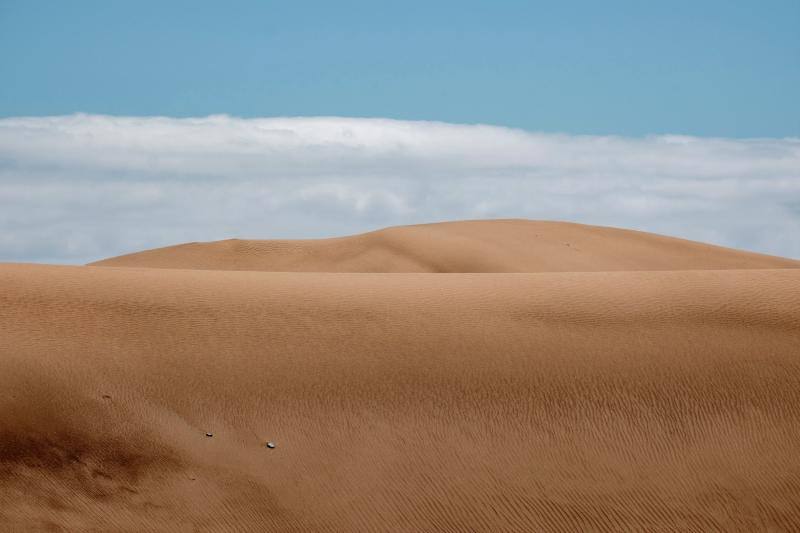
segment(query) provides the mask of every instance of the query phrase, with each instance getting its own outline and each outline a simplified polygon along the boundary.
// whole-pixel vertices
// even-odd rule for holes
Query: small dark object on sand
[[[275,442],[269,441],[266,443],[266,447],[270,449],[274,449],[276,446]]]
[[[205,433],[206,437],[213,437],[213,433],[209,432],[207,432]]]

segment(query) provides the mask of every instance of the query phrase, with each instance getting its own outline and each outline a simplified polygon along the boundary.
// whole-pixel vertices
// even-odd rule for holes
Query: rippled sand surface
[[[84,267],[0,264],[0,529],[14,531],[234,531],[794,531],[800,525],[800,263],[637,232],[560,223],[517,221],[486,221],[392,228],[371,234],[318,241],[227,241],[189,244],[120,257]]]

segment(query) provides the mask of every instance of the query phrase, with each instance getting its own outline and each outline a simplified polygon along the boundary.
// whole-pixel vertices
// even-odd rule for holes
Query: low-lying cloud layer
[[[398,121],[383,119],[313,118],[242,119],[222,116],[192,119],[76,116],[0,119],[0,261],[86,262],[111,255],[182,242],[228,238],[307,238],[344,235],[392,225],[459,219],[516,217],[564,220],[644,230],[784,256],[800,257],[800,139],[713,139],[672,136],[634,138],[541,134],[490,126]]]

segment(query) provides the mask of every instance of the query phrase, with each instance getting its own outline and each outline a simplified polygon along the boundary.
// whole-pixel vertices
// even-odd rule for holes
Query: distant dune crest
[[[753,253],[636,231],[571,223],[512,219],[464,221],[394,227],[363,234],[339,238],[308,240],[245,240],[235,239],[203,243],[191,243],[144,251],[97,261],[92,266],[219,270],[306,272],[425,273],[578,272],[656,270],[706,270],[799,268],[800,261]]]

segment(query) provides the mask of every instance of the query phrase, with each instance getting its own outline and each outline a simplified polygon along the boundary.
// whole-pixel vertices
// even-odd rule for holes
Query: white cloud
[[[519,217],[564,220],[634,228],[774,254],[800,257],[800,139],[721,139],[674,136],[635,138],[541,134],[490,126],[398,121],[383,119],[309,118],[242,119],[223,116],[189,119],[76,116],[0,119],[0,261],[86,262],[110,255],[187,241],[227,238],[290,238],[335,236],[393,225],[454,219]]]

